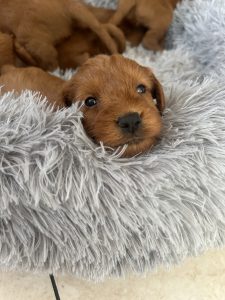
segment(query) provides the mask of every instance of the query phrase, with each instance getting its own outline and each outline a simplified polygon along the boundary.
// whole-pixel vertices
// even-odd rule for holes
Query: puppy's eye
[[[85,105],[88,107],[92,107],[96,105],[97,104],[97,100],[96,99],[92,97],[88,97],[85,101]]]
[[[142,84],[141,84],[137,86],[136,89],[137,93],[142,94],[144,94],[146,91],[146,86]]]

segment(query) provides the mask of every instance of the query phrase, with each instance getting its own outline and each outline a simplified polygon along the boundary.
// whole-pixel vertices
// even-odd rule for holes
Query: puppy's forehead
[[[146,83],[142,81],[149,80],[149,76],[152,72],[148,69],[140,65],[134,61],[123,57],[124,56],[118,55],[107,56],[105,55],[100,55],[96,57],[89,60],[81,67],[80,71],[90,79],[92,78],[96,81],[98,79],[102,81],[99,83],[108,82],[112,82],[110,83],[121,81],[129,83],[130,82],[131,84],[135,82]]]

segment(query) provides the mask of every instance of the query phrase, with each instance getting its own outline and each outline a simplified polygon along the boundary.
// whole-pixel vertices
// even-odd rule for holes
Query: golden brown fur
[[[46,96],[49,103],[58,107],[64,107],[65,105],[62,94],[62,87],[64,83],[64,80],[50,74],[36,67],[17,68],[11,65],[4,65],[1,69],[0,86],[2,86],[1,93],[9,92],[10,91],[15,91],[16,93],[20,93],[25,90],[30,90],[40,92],[40,93],[44,99]]]
[[[108,50],[100,40],[98,36],[89,29],[85,28],[77,27],[69,38],[65,39],[56,46],[58,64],[61,69],[74,68],[84,63],[88,58],[102,53],[109,54]],[[29,65],[42,67],[34,61],[24,47],[22,47],[12,35],[3,33],[0,32],[0,67],[5,64],[13,64],[17,66],[24,66]],[[137,45],[140,43],[145,31],[142,27],[134,26],[131,22],[124,20],[120,26],[125,35],[127,40],[133,45]],[[91,11],[101,23],[106,23],[114,13],[114,10],[88,6]],[[122,50],[122,44],[120,50]],[[9,61],[9,56],[11,57]]]
[[[22,47],[21,48],[14,39],[12,35],[10,34],[0,32],[0,68],[4,65],[14,65],[18,67],[26,66],[26,62],[33,62],[32,58],[26,50]],[[17,54],[18,52],[22,55],[23,59],[22,61]]]
[[[152,3],[153,0],[149,0],[146,4],[144,0],[138,1],[138,3],[122,20],[119,24],[120,29],[122,30],[127,40],[134,46],[136,46],[143,41],[143,43],[150,40],[150,44],[155,44],[151,49],[158,50],[163,48],[163,39],[159,41],[154,37],[151,36],[156,34],[158,37],[162,31],[159,27],[154,34],[154,29],[148,30],[147,22],[142,16],[141,12],[151,9],[152,13],[148,15],[149,21],[157,23],[157,26],[163,28],[162,18],[165,23],[169,15],[172,19],[172,10],[176,5],[179,0],[159,0],[157,2]],[[61,69],[74,68],[82,64],[90,57],[103,53],[109,54],[110,52],[104,44],[92,30],[83,27],[77,23],[76,27],[68,38],[61,40],[56,46],[58,64]],[[111,19],[114,23],[113,19],[117,18],[118,13],[120,16],[124,13],[124,9],[121,13],[122,1],[117,13],[115,10],[96,7],[87,4],[87,9],[93,14],[100,23],[106,23]],[[17,55],[28,65],[36,65],[42,68],[42,65],[34,61],[23,47],[15,40],[14,43],[14,49]],[[124,45],[120,43],[118,45],[119,51],[123,50]],[[132,2],[127,0],[123,5],[130,5]],[[133,12],[138,8],[140,16]],[[168,25],[165,29],[164,33],[165,35]],[[141,21],[136,18],[141,17]]]
[[[57,46],[59,65],[61,69],[71,68],[75,68],[80,65],[84,63],[87,59],[94,56],[98,54],[109,54],[108,50],[105,46],[99,39],[97,35],[89,30],[90,29],[77,28],[69,38],[65,40]],[[129,21],[125,19],[121,23],[119,27],[123,32],[127,40],[130,42],[132,46],[137,46],[141,41],[146,31],[143,26],[137,26],[133,24]],[[101,23],[106,23],[115,12],[115,10],[96,7],[88,6],[91,11]]]
[[[173,10],[179,0],[118,0],[118,7],[116,12],[109,21],[110,22],[116,25],[119,25],[123,21],[125,17],[135,23],[144,26],[147,30],[144,37],[142,42],[143,46],[149,49],[157,51],[158,50],[162,50],[164,46],[164,38],[169,27],[171,23],[173,15]]]
[[[148,48],[154,50],[162,50],[163,48],[164,37],[172,19],[173,10],[179,0],[157,0],[157,2],[153,0],[140,1],[136,0],[135,7],[132,7],[129,13],[121,19],[118,25],[123,32],[126,38],[131,44],[132,46],[136,46],[142,42]],[[57,46],[59,65],[61,69],[70,68],[75,68],[85,62],[88,58],[101,53],[109,53],[106,47],[99,39],[96,34],[90,31],[89,29],[77,28],[71,36],[71,37],[65,40]],[[119,7],[117,13],[115,10],[102,8],[88,5],[88,8],[102,24],[110,21],[114,22],[116,18],[118,21],[118,14],[120,15],[125,11],[119,12],[123,5],[121,0],[121,6]],[[127,0],[126,5],[129,4],[132,2]],[[134,12],[136,8],[140,15]],[[152,13],[148,13],[150,9]],[[142,16],[146,14],[145,18]],[[150,31],[149,28],[151,23]]]
[[[5,64],[15,64],[15,59],[13,47],[13,40],[11,36],[7,34],[1,33],[0,31],[0,68]]]
[[[90,97],[96,98],[97,102],[96,106],[89,108],[84,106],[83,110],[84,114],[84,126],[87,132],[94,140],[98,142],[102,141],[105,145],[115,148],[124,144],[128,144],[125,154],[127,156],[132,156],[140,152],[146,151],[155,143],[160,133],[162,124],[160,113],[163,111],[165,104],[164,96],[162,88],[159,82],[153,74],[150,69],[141,66],[132,60],[123,57],[119,55],[108,56],[104,55],[100,55],[90,59],[86,63],[79,68],[76,74],[66,85],[64,91],[65,99],[74,101],[84,100]],[[138,113],[142,120],[141,126],[135,134],[125,134],[118,125],[118,119],[130,113]],[[146,94],[137,94],[136,87],[140,84],[146,85]],[[157,100],[157,106],[153,100]]]
[[[2,92],[13,90],[19,92],[28,89],[39,92],[49,100],[51,104],[55,103],[59,107],[64,106],[76,101],[85,101],[82,109],[84,114],[83,125],[88,135],[97,143],[102,142],[106,145],[114,148],[128,144],[125,154],[125,156],[131,156],[147,150],[157,141],[162,127],[161,114],[165,105],[163,90],[159,82],[149,68],[141,66],[132,60],[123,57],[119,55],[108,56],[104,55],[100,55],[90,59],[80,67],[75,75],[69,81],[65,81],[47,73],[42,70],[35,67],[21,68],[16,68],[12,66],[4,66],[0,78],[0,85],[4,86]],[[140,120],[137,128],[133,131],[127,131],[127,127],[121,126],[121,122],[126,116],[131,114],[136,114]],[[87,105],[87,99],[93,99],[94,97],[97,104],[91,107]],[[140,94],[137,90],[138,85],[145,85],[146,91]]]
[[[100,24],[93,14],[88,9],[88,8],[79,1],[69,0],[22,0],[0,0],[0,31],[11,34],[16,37],[18,45],[26,50],[38,66],[44,69],[53,69],[58,66],[57,53],[55,46],[61,42],[66,38],[70,37],[77,25],[86,28],[96,33],[97,35],[104,44],[110,53],[115,53],[124,48],[124,38],[123,34],[117,27],[112,24]]]

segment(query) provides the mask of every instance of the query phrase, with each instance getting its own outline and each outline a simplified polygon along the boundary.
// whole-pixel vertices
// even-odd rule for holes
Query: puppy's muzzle
[[[134,113],[130,113],[126,114],[123,116],[118,118],[117,123],[118,125],[122,130],[125,133],[133,134],[140,128],[142,121],[140,116],[139,113],[135,112]]]

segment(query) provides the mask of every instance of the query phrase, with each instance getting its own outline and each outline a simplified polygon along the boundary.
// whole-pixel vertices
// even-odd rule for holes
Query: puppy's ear
[[[153,99],[156,99],[156,105],[160,113],[162,114],[165,108],[165,98],[162,86],[158,80],[154,75],[152,72],[151,76],[153,83],[152,89],[151,92]]]
[[[74,101],[75,103],[75,88],[71,81],[70,80],[64,83],[62,93],[63,101],[66,107],[70,107],[71,106]]]

